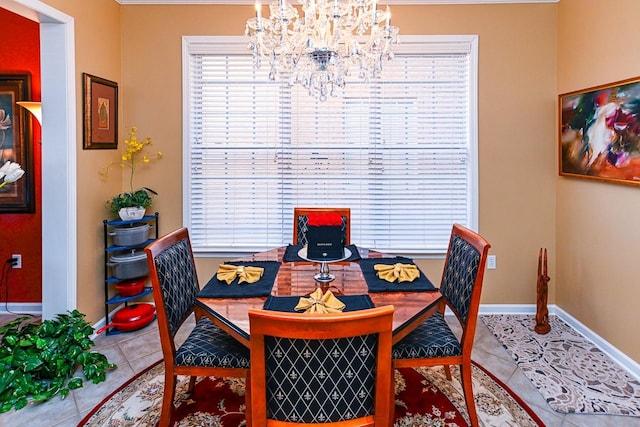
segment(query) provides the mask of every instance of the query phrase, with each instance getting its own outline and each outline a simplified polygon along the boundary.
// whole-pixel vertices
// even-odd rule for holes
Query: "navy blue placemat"
[[[307,261],[298,255],[299,250],[305,246],[301,244],[296,245],[288,245],[283,256],[283,262],[298,262]],[[352,256],[342,261],[357,261],[361,259],[361,257],[357,248],[356,245],[348,245],[346,246],[350,251]]]
[[[270,295],[278,271],[280,266],[280,262],[274,261],[253,261],[249,262],[227,262],[224,264],[260,267],[264,268],[263,276],[257,281],[253,283],[246,283],[238,284],[238,277],[229,285],[224,281],[218,280],[215,274],[205,286],[198,294],[198,297],[221,298],[262,297]]]
[[[368,258],[360,260],[359,264],[370,292],[391,292],[414,291],[435,291],[437,290],[427,277],[420,270],[420,276],[411,282],[389,282],[378,277],[373,265],[380,264],[392,265],[397,263],[410,264],[414,264],[410,258],[400,257],[394,257],[392,258]]]
[[[300,300],[301,297],[297,296],[269,296],[265,302],[263,308],[266,310],[286,312],[295,312],[295,308]],[[368,295],[333,295],[345,305],[343,312],[363,310],[376,307]],[[302,314],[304,311],[300,311]]]

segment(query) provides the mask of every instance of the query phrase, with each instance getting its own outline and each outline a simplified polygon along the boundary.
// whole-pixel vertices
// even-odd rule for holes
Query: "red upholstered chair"
[[[346,245],[350,245],[350,208],[321,208],[317,207],[311,208],[304,208],[299,207],[294,208],[293,229],[293,244],[307,244],[306,236],[308,217],[311,214],[316,214],[329,213],[341,215],[343,219],[344,243]]]
[[[172,415],[177,375],[186,375],[191,376],[188,390],[192,390],[197,376],[242,377],[247,378],[246,391],[247,406],[250,401],[250,383],[248,379],[250,361],[248,348],[240,343],[214,324],[197,309],[195,304],[199,286],[187,228],[180,228],[156,240],[145,248],[152,284],[165,367],[165,381],[160,426],[168,426]],[[174,339],[177,331],[188,317],[193,314],[196,318],[196,326],[185,341],[177,348]],[[247,408],[247,426],[251,425],[249,408]]]
[[[289,313],[254,309],[249,309],[252,395],[251,408],[253,425],[264,427],[274,426],[323,425],[336,427],[359,426],[387,426],[391,421],[393,407],[389,407],[389,399],[392,394],[391,353],[393,306],[375,308],[334,314]]]
[[[454,224],[451,235],[440,288],[443,297],[439,310],[422,324],[393,346],[392,356],[394,368],[444,365],[448,379],[451,379],[449,365],[460,365],[461,379],[467,408],[472,427],[479,424],[472,390],[471,357],[476,327],[486,261],[490,244],[480,235],[458,224]],[[451,308],[462,328],[462,335],[460,341],[453,333],[444,318],[445,307]]]

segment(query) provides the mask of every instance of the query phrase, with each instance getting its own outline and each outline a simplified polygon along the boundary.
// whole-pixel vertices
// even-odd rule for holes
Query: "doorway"
[[[77,307],[77,218],[76,139],[76,120],[74,22],[73,18],[37,0],[0,0],[0,7],[40,23],[41,69],[41,98],[43,107],[42,152],[42,319],[48,319]]]

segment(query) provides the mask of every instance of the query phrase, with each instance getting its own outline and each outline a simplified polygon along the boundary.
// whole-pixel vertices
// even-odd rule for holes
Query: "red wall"
[[[15,254],[22,254],[22,269],[10,269],[7,275],[0,276],[0,303],[11,302],[42,302],[42,254],[41,159],[41,146],[37,141],[41,141],[41,132],[37,121],[33,118],[33,140],[27,142],[32,149],[34,163],[36,212],[32,214],[0,214],[0,263],[6,268],[5,261]],[[2,41],[0,45],[0,73],[4,74],[17,73],[22,74],[31,73],[31,100],[37,101],[41,100],[39,24],[0,8],[0,28],[2,28]],[[28,112],[27,117],[32,118]]]

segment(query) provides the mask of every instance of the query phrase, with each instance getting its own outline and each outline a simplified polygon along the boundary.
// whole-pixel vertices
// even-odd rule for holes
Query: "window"
[[[291,243],[293,207],[330,206],[352,208],[351,240],[358,245],[387,252],[417,255],[439,255],[446,252],[452,223],[457,222],[472,228],[477,228],[477,36],[407,36],[400,39],[394,60],[385,63],[381,79],[365,83],[354,77],[339,96],[320,102],[309,96],[304,88],[268,80],[268,64],[256,72],[244,37],[184,37],[184,220],[190,230],[193,248],[198,253],[242,253],[268,249]]]

